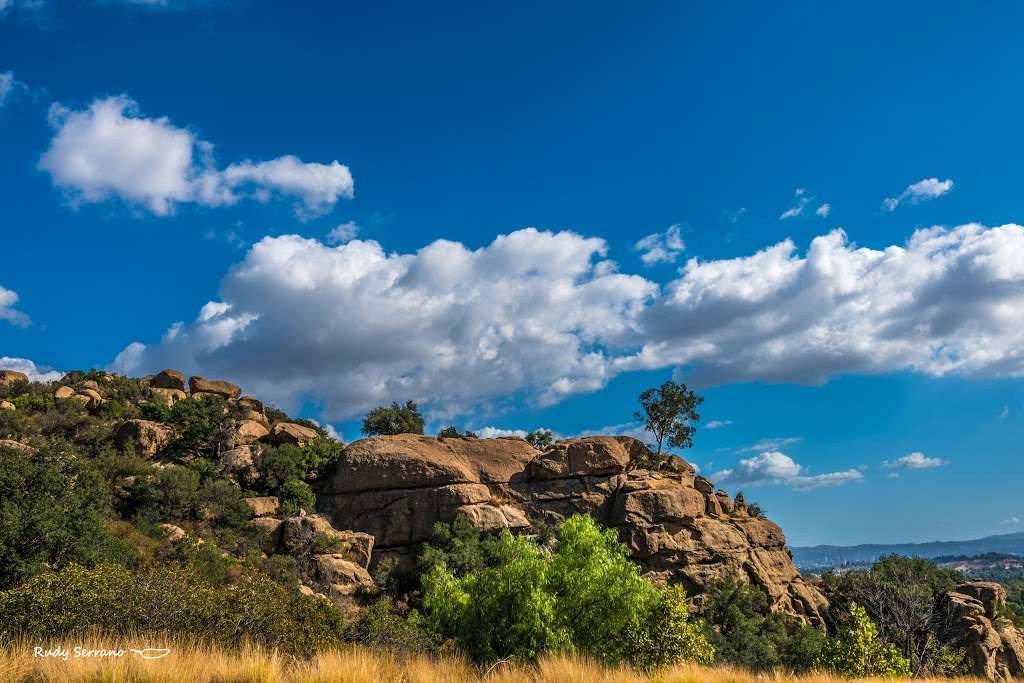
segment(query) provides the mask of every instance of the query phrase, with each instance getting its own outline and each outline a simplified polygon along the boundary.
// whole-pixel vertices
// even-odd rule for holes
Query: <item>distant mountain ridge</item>
[[[943,556],[973,556],[991,552],[1006,553],[1024,556],[1024,531],[960,541],[940,541],[921,543],[891,544],[865,544],[849,546],[821,545],[791,548],[794,562],[802,570],[817,570],[848,565],[861,565],[873,562],[882,556],[893,554],[931,558]]]

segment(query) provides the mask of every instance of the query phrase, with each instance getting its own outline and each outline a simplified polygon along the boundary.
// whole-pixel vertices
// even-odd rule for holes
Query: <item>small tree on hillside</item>
[[[391,435],[404,433],[423,434],[424,428],[424,420],[417,407],[416,403],[410,400],[403,405],[394,402],[389,406],[380,406],[370,411],[364,419],[362,425],[362,432],[368,436],[381,435]]]
[[[543,450],[551,446],[553,442],[553,433],[549,430],[543,429],[539,429],[529,432],[525,438],[528,443],[529,443],[539,450]]]
[[[636,421],[645,421],[645,427],[655,436],[656,456],[660,456],[666,440],[669,446],[675,448],[686,448],[692,445],[695,428],[691,423],[701,420],[696,408],[703,402],[703,398],[692,391],[684,384],[669,380],[657,388],[650,388],[640,394],[639,399],[642,409],[634,414]]]

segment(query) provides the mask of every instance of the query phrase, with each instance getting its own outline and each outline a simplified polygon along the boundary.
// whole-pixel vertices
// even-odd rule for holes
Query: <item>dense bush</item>
[[[407,401],[403,406],[394,401],[390,406],[380,406],[370,411],[364,419],[362,425],[362,432],[368,436],[381,435],[391,435],[404,433],[423,434],[424,422],[415,402]]]
[[[331,439],[320,438],[301,447],[289,444],[267,448],[256,458],[255,465],[260,474],[258,488],[262,494],[276,496],[280,499],[283,512],[293,514],[300,508],[312,509],[315,503],[315,495],[308,482],[325,477],[334,466],[343,449],[343,445]]]
[[[168,447],[176,452],[191,453],[211,458],[216,456],[227,432],[230,422],[225,400],[218,396],[203,396],[198,400],[183,400],[176,403],[162,415],[160,421],[167,423],[175,428],[175,437]],[[160,408],[150,408],[162,413]]]
[[[225,586],[204,581],[194,570],[166,565],[134,572],[120,566],[102,565],[92,570],[74,564],[61,571],[39,574],[21,586],[0,593],[0,640],[9,641],[21,637],[59,638],[96,629],[115,636],[157,631],[204,639],[224,645],[238,645],[246,641],[302,655],[342,643],[343,616],[326,601],[290,593],[269,578],[258,574],[246,574],[236,583]]]
[[[824,632],[809,626],[802,626],[771,610],[769,597],[763,589],[746,584],[736,579],[726,579],[714,582],[707,591],[705,608],[702,613],[708,638],[714,647],[719,661],[744,667],[756,671],[764,671],[779,668],[797,672],[808,671],[814,664],[825,639]]]
[[[129,557],[129,550],[110,533],[106,525],[107,488],[97,474],[66,444],[45,445],[34,457],[0,447],[0,588],[10,587],[48,566],[61,567],[73,562],[88,564]]]
[[[544,450],[552,445],[554,440],[553,434],[550,430],[541,429],[532,431],[526,435],[525,440],[539,450]]]
[[[423,577],[423,604],[433,628],[444,637],[454,639],[475,661],[484,662],[510,657],[531,661],[544,653],[581,652],[605,662],[631,662],[647,668],[689,659],[706,662],[714,655],[697,622],[690,621],[681,590],[658,588],[641,578],[637,566],[628,560],[628,551],[617,539],[614,530],[602,530],[590,517],[579,515],[568,519],[559,528],[555,548],[551,553],[529,538],[512,536],[506,529],[484,552],[484,565],[457,576],[444,562],[438,563]],[[470,557],[468,565],[480,564]]]
[[[909,677],[911,673],[910,663],[894,645],[885,643],[880,640],[877,628],[868,615],[866,611],[855,603],[851,603],[848,609],[849,617],[840,628],[836,637],[828,639],[824,644],[816,662],[816,667],[848,677],[871,677],[876,676]]]
[[[935,610],[938,597],[964,580],[959,572],[939,567],[927,559],[894,556],[882,557],[870,569],[823,576],[823,588],[834,612],[841,615],[848,612],[853,604],[860,605],[877,628],[881,639],[896,646],[908,661],[915,675],[952,675],[962,672],[963,655],[939,643],[933,632],[937,617]]]

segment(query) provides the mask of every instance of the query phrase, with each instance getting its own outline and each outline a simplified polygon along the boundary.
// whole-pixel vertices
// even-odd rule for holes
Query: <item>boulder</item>
[[[179,401],[184,399],[188,396],[183,390],[169,388],[151,387],[150,392],[151,399],[156,403],[171,407]]]
[[[173,433],[172,429],[166,425],[157,422],[139,419],[132,419],[124,422],[114,434],[114,444],[122,451],[131,446],[138,454],[149,457],[155,455],[170,439]]]
[[[241,393],[241,389],[236,385],[225,381],[217,380],[208,380],[200,376],[193,376],[189,378],[189,389],[191,394],[204,393],[209,393],[216,394],[231,399],[239,397]]]
[[[340,531],[334,528],[326,517],[319,515],[306,515],[286,518],[281,525],[280,547],[282,551],[293,555],[327,553],[340,555],[364,568],[369,566],[373,548],[374,538],[368,534],[350,531]]]
[[[159,524],[160,529],[164,532],[166,538],[172,543],[176,543],[186,537],[186,532],[181,528],[175,525],[167,523]]]
[[[319,432],[312,428],[295,423],[279,422],[274,425],[270,433],[269,440],[273,443],[278,445],[289,444],[300,446],[305,445],[314,441],[320,437]]]
[[[93,408],[97,407],[103,404],[105,401],[97,390],[90,388],[82,388],[77,395],[86,397],[88,407]]]
[[[0,372],[0,387],[7,388],[20,383],[25,383],[29,382],[28,376],[24,373],[18,371],[7,369],[2,369]]]
[[[262,497],[250,497],[243,499],[250,508],[254,516],[258,517],[273,516],[279,511],[279,499],[275,496],[266,496]]]
[[[235,449],[241,446],[254,444],[271,433],[264,425],[256,421],[248,420],[240,423],[229,433],[224,444],[228,449]]]
[[[550,450],[530,461],[527,470],[528,476],[537,479],[548,479],[563,478],[582,475],[611,475],[623,472],[633,462],[648,456],[648,448],[637,440],[629,437],[598,436],[589,438],[558,441]]]
[[[964,649],[971,674],[994,681],[1008,681],[1024,675],[1024,633],[1003,616],[1006,605],[1006,591],[1000,584],[993,582],[976,581],[965,583],[940,596],[936,608],[939,639],[954,649]]]
[[[81,389],[89,389],[98,392],[100,391],[99,383],[94,380],[86,380],[81,383]]]
[[[166,369],[151,377],[148,385],[152,388],[174,390],[183,392],[185,388],[185,377],[180,371],[172,369]]]
[[[265,553],[272,554],[277,552],[280,544],[281,533],[283,522],[279,519],[271,517],[258,517],[249,521],[252,527],[256,529],[260,537],[260,547]]]
[[[16,409],[15,404],[7,400],[0,400],[0,410],[7,411],[15,411]]]
[[[55,390],[54,394],[54,398],[58,400],[65,400],[70,399],[75,396],[76,391],[72,388],[67,386],[60,386]]]
[[[223,472],[236,478],[241,483],[249,486],[259,480],[260,475],[254,464],[254,458],[251,446],[243,445],[220,453],[219,463]]]
[[[37,449],[31,446],[9,439],[0,439],[0,448],[5,448],[19,453],[25,455],[32,455],[36,453]]]
[[[239,406],[261,413],[261,414],[265,412],[264,406],[262,402],[255,398],[250,396],[240,396],[237,402]]]

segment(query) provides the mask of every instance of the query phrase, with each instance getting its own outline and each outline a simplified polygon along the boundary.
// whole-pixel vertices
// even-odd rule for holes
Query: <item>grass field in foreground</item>
[[[34,656],[34,647],[56,648],[56,643],[15,643],[0,647],[0,680],[4,683],[468,683],[472,682],[505,683],[692,683],[708,681],[726,683],[797,680],[807,683],[838,683],[844,679],[818,674],[797,677],[778,672],[758,675],[734,668],[704,668],[693,665],[685,665],[647,674],[624,668],[607,668],[585,660],[566,658],[547,658],[534,667],[502,662],[485,671],[453,658],[398,658],[387,653],[355,648],[324,653],[311,660],[296,661],[268,651],[252,648],[228,650],[165,639],[143,638],[115,641],[89,638],[60,644],[68,651],[68,658]],[[75,646],[90,650],[126,649],[121,657],[75,656]],[[129,651],[142,648],[170,648],[170,653],[158,659],[145,659]]]

